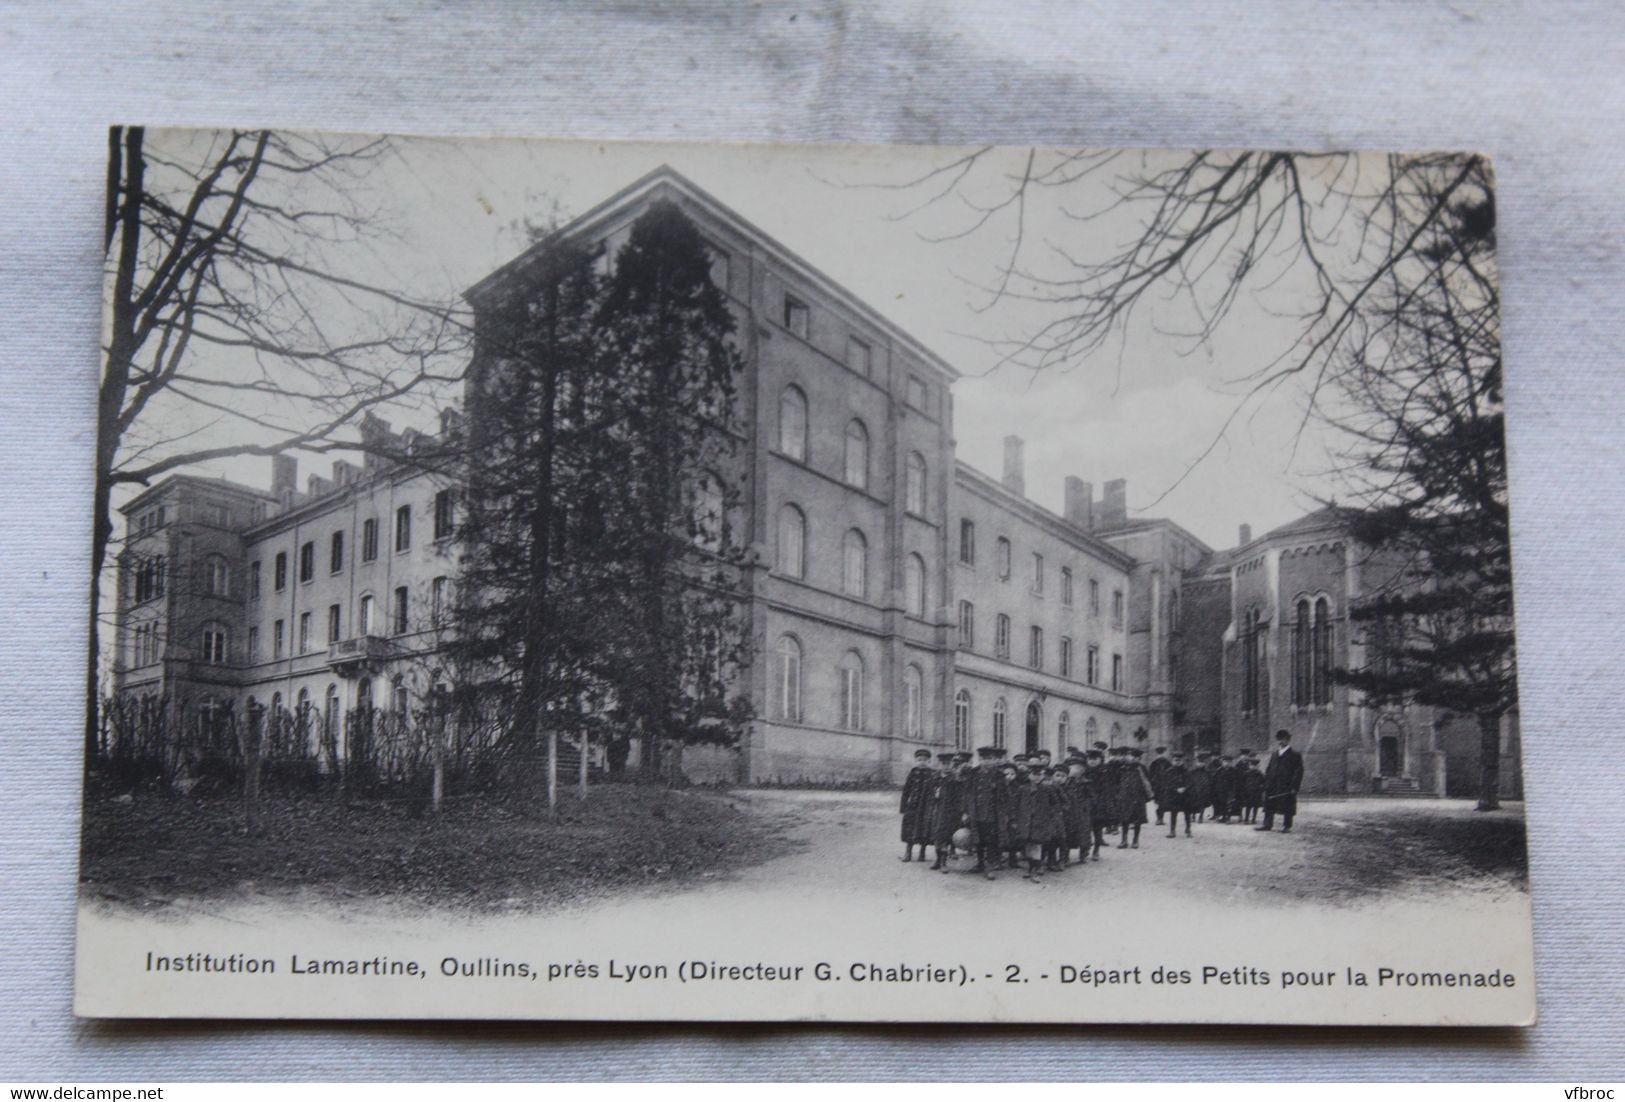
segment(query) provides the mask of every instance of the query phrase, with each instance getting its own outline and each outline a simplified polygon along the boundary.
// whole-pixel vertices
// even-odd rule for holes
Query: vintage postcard
[[[1527,1025],[1537,1005],[1522,798],[1492,165],[1476,154],[656,145],[119,128],[112,131],[75,1010],[85,1017],[476,1018]]]

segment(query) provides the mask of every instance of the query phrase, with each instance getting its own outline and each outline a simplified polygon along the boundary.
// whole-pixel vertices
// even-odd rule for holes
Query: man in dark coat
[[[1035,798],[1029,831],[1030,847],[1035,847],[1039,864],[1037,869],[1029,868],[1036,874],[1040,871],[1063,871],[1062,848],[1066,835],[1066,809],[1067,799],[1064,786],[1067,774],[1065,766],[1052,766],[1039,776],[1035,790]],[[1029,848],[1030,859],[1035,850]]]
[[[977,862],[973,870],[993,880],[994,874],[988,863],[990,855],[996,862],[1003,847],[1003,822],[1006,812],[1006,784],[1000,764],[1004,749],[993,746],[984,746],[977,749],[977,764],[968,770],[965,795],[966,809],[973,831]]]
[[[948,859],[954,850],[953,834],[968,823],[966,808],[966,792],[968,785],[965,766],[969,760],[951,752],[937,755],[943,767],[933,775],[929,800],[929,826],[937,854],[933,869],[944,873],[948,872]]]
[[[1159,746],[1154,748],[1154,756],[1147,766],[1147,772],[1151,781],[1157,804],[1156,813],[1156,825],[1162,825],[1165,805],[1160,795],[1159,778],[1165,774],[1171,766],[1171,761],[1167,758],[1167,746]]]
[[[1003,766],[1006,788],[1005,814],[1002,825],[1002,838],[1007,864],[1013,869],[1021,869],[1026,863],[1026,851],[1028,843],[1028,830],[1031,820],[1034,787],[1025,768],[1025,754]]]
[[[926,853],[926,846],[932,839],[927,810],[927,796],[939,771],[931,766],[931,751],[922,748],[914,752],[915,763],[904,781],[900,803],[900,812],[902,816],[901,839],[905,844],[905,853],[901,860],[906,863],[912,861],[915,844],[919,846],[919,858],[923,863]]]
[[[1179,816],[1184,815],[1186,837],[1190,836],[1192,819],[1195,813],[1196,805],[1192,789],[1194,783],[1192,771],[1188,768],[1183,752],[1176,751],[1173,756],[1170,769],[1163,773],[1169,819],[1169,838],[1175,838]]]
[[[1296,811],[1297,795],[1303,780],[1303,763],[1301,754],[1291,747],[1291,733],[1284,729],[1276,731],[1277,748],[1270,758],[1264,774],[1263,822],[1256,830],[1271,831],[1274,817],[1278,812],[1283,819],[1282,832],[1290,832]]]
[[[1122,837],[1118,848],[1137,848],[1141,826],[1147,822],[1145,804],[1154,795],[1147,771],[1139,759],[1143,752],[1136,748],[1121,748],[1117,806]]]

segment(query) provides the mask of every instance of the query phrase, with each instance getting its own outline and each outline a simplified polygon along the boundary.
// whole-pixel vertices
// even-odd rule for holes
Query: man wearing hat
[[[1238,770],[1238,797],[1244,824],[1257,822],[1259,810],[1263,801],[1264,777],[1259,765],[1259,760],[1252,749],[1243,750],[1243,757]]]
[[[1300,753],[1291,747],[1291,732],[1285,729],[1276,731],[1276,749],[1270,758],[1264,773],[1263,822],[1256,830],[1271,831],[1274,817],[1278,813],[1283,817],[1282,832],[1290,832],[1296,811],[1296,798],[1303,780],[1303,761]]]
[[[1062,772],[1061,789],[1063,797],[1064,830],[1062,864],[1070,866],[1072,850],[1081,848],[1080,863],[1088,857],[1090,829],[1089,795],[1084,776],[1085,761],[1080,755],[1070,755],[1057,768]]]
[[[991,854],[996,862],[1004,845],[1002,821],[1005,814],[1006,784],[1000,761],[1004,755],[1003,747],[983,746],[977,749],[977,764],[968,770],[965,792],[965,812],[972,827],[977,861],[973,871],[985,874],[990,880],[994,873],[987,863]]]
[[[954,849],[954,833],[967,823],[968,816],[965,811],[965,794],[968,783],[965,773],[966,756],[945,751],[937,756],[943,767],[934,775],[931,787],[929,822],[931,836],[936,849],[936,859],[931,869],[947,873],[948,858]]]
[[[929,792],[938,773],[931,765],[931,750],[921,748],[914,751],[915,764],[908,774],[902,788],[900,811],[902,816],[901,839],[906,844],[902,862],[912,862],[914,845],[919,845],[919,860],[924,861],[927,844],[932,841],[927,802]],[[951,759],[951,754],[938,756]],[[941,768],[946,769],[946,760]]]
[[[1147,766],[1147,770],[1157,802],[1156,815],[1156,825],[1162,825],[1165,806],[1160,794],[1159,778],[1168,771],[1171,764],[1167,756],[1167,746],[1156,746],[1154,750],[1154,756]]]
[[[1205,812],[1212,800],[1212,782],[1209,764],[1211,755],[1209,751],[1199,750],[1190,768],[1189,786],[1186,799],[1191,803],[1198,822],[1203,821]]]

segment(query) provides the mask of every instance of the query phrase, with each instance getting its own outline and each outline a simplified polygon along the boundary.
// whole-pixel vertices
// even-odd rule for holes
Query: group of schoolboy
[[[1020,870],[1028,880],[1090,860],[1098,861],[1108,833],[1119,835],[1118,849],[1137,849],[1147,816],[1146,804],[1155,800],[1158,826],[1167,818],[1170,838],[1175,837],[1178,818],[1183,813],[1186,833],[1210,811],[1217,822],[1253,822],[1263,801],[1264,779],[1256,756],[1247,750],[1238,755],[1168,753],[1162,746],[1148,763],[1141,748],[1096,743],[1086,752],[1069,746],[1066,759],[1056,764],[1044,749],[1008,757],[1003,747],[982,746],[973,757],[967,750],[933,754],[924,748],[915,752],[916,763],[905,780],[901,798],[903,862],[925,862],[928,845],[936,851],[930,869],[947,873],[950,861],[962,855],[975,855],[973,871],[994,880],[997,869]]]

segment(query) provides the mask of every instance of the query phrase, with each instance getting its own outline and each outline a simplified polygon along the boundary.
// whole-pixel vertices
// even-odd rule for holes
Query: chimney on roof
[[[1067,476],[1064,481],[1064,518],[1071,525],[1081,531],[1090,531],[1093,527],[1093,485],[1074,476]]]
[[[1107,481],[1103,485],[1103,494],[1101,506],[1100,524],[1105,529],[1124,525],[1127,521],[1126,492],[1126,480],[1120,478]]]
[[[1018,496],[1025,496],[1024,457],[1024,442],[1021,437],[1013,434],[1004,437],[1004,451],[1002,485]]]
[[[296,488],[298,468],[297,459],[292,456],[277,454],[272,457],[272,494],[280,496],[284,490],[291,490]]]
[[[339,487],[343,487],[354,481],[358,472],[357,468],[348,461],[340,459],[334,461],[332,468],[332,482]]]
[[[1250,524],[1244,523],[1239,525],[1238,536],[1238,546],[1243,546],[1251,542],[1252,538],[1252,530]]]

